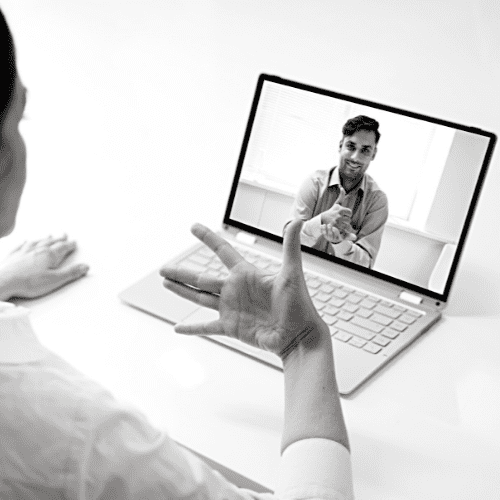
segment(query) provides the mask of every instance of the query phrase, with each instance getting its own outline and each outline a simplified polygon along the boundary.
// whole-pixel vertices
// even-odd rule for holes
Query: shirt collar
[[[331,176],[329,186],[340,186],[340,180],[338,167],[334,167]],[[363,191],[364,194],[366,191],[366,184],[367,180],[366,177],[366,173],[362,178],[361,180],[356,187],[349,194],[355,192],[359,189]]]
[[[46,357],[50,352],[40,344],[33,330],[28,317],[30,311],[23,307],[16,306],[7,302],[0,302],[0,363],[9,364],[20,364],[34,362],[38,361]]]

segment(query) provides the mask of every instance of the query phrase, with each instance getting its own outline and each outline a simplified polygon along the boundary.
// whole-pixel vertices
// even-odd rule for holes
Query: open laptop
[[[377,189],[386,194],[389,213],[377,242],[367,244],[365,222],[371,213],[370,200],[366,198],[364,212],[357,215],[357,226],[354,230],[360,257],[340,255],[326,243],[325,249],[313,248],[315,244],[302,245],[306,281],[314,304],[331,330],[338,384],[341,394],[350,394],[439,320],[446,303],[497,137],[489,132],[269,75],[259,77],[223,222],[222,233],[245,257],[257,266],[272,271],[280,268],[283,227],[300,205],[304,211],[304,200],[297,201],[305,182],[311,188],[311,176],[318,171],[334,189],[339,162],[339,149],[344,122],[362,114],[378,121],[380,134],[376,154],[365,174],[371,176],[358,196],[367,197]],[[170,322],[196,323],[217,318],[218,312],[197,306],[163,288],[159,267],[118,295],[125,303]],[[213,253],[201,244],[197,244],[169,262],[223,277],[225,270]],[[218,336],[206,337],[280,369],[282,361],[274,354],[253,348],[236,340]],[[362,198],[350,199],[354,214]]]

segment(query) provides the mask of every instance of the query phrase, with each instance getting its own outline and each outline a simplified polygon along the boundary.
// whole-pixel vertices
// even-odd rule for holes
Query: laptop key
[[[340,320],[338,320],[335,325],[336,328],[343,331],[357,336],[362,338],[366,340],[370,340],[374,338],[375,334],[355,324],[350,323]]]
[[[336,289],[332,294],[341,299],[345,299],[348,295],[348,293],[343,290],[339,289]]]
[[[346,342],[352,338],[352,335],[349,334],[344,332],[338,331],[333,336],[333,338],[334,338],[341,341]]]
[[[404,331],[407,327],[408,325],[403,323],[399,321],[393,321],[391,325],[390,325],[392,329],[396,330],[400,332]]]
[[[351,322],[352,323],[356,325],[376,333],[380,333],[383,329],[383,326],[370,320],[371,319],[367,319],[360,317],[354,317]]]
[[[375,302],[370,299],[364,299],[359,305],[367,309],[372,309],[376,306],[376,302]]]
[[[370,342],[363,346],[363,350],[364,350],[371,353],[376,354],[381,351],[382,348],[381,347]]]
[[[326,313],[325,309],[323,309],[322,313],[323,319],[328,325],[332,325],[337,321],[335,317],[331,315]]]
[[[312,288],[314,289],[318,288],[321,284],[321,282],[315,279],[311,279],[306,281],[308,288]]]
[[[382,336],[382,335],[378,335],[371,341],[383,347],[387,346],[390,342],[391,341],[387,338]]]
[[[340,299],[335,298],[331,298],[329,302],[332,306],[339,308],[345,303],[345,301]]]
[[[339,311],[339,309],[335,307],[328,303],[327,303],[324,308],[324,312],[333,316],[337,314]]]
[[[414,316],[406,314],[403,314],[402,316],[398,318],[398,322],[399,321],[409,324],[413,324],[416,320],[416,319]]]
[[[346,297],[346,300],[350,302],[355,304],[359,304],[362,300],[362,297],[358,296],[354,294],[353,294]]]
[[[379,305],[376,306],[374,310],[379,313],[386,316],[390,317],[393,319],[395,319],[402,315],[399,311],[397,311],[392,308],[386,307],[379,304]]]
[[[366,341],[360,339],[355,337],[353,337],[349,342],[349,344],[359,348],[362,348],[366,343]]]
[[[361,306],[357,312],[357,316],[365,318],[369,318],[373,313],[368,309],[362,307]]]
[[[388,326],[392,321],[393,320],[389,318],[378,313],[374,313],[371,317],[370,319],[373,321],[385,326]]]
[[[348,311],[341,310],[337,313],[337,317],[342,320],[348,321],[352,319],[353,317],[353,315],[352,314],[347,312]]]
[[[323,301],[321,302],[326,302],[329,300],[330,296],[329,294],[319,291],[318,292],[315,296],[316,300]]]
[[[322,309],[325,305],[325,303],[321,301],[316,300],[316,298],[313,298],[312,301],[315,307],[318,311]]]
[[[382,330],[381,334],[386,337],[390,338],[391,340],[394,339],[399,336],[399,332],[390,328],[386,328]]]
[[[346,303],[341,307],[345,310],[349,312],[353,313],[357,311],[359,307],[355,304],[351,303]]]
[[[329,284],[322,284],[320,288],[321,291],[326,293],[329,294],[334,291],[334,287]]]

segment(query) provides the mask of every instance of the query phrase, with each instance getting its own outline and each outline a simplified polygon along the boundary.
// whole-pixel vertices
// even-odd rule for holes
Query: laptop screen
[[[225,224],[281,242],[284,228],[291,219],[299,217],[305,221],[301,237],[303,250],[337,263],[386,280],[442,301],[446,301],[496,139],[495,135],[485,131],[267,75],[260,75],[224,220]]]

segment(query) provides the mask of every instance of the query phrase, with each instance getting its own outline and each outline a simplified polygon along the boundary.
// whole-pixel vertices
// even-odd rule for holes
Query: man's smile
[[[348,167],[352,170],[359,170],[361,167],[361,165],[356,163],[352,163],[351,161],[346,160],[346,163]]]

